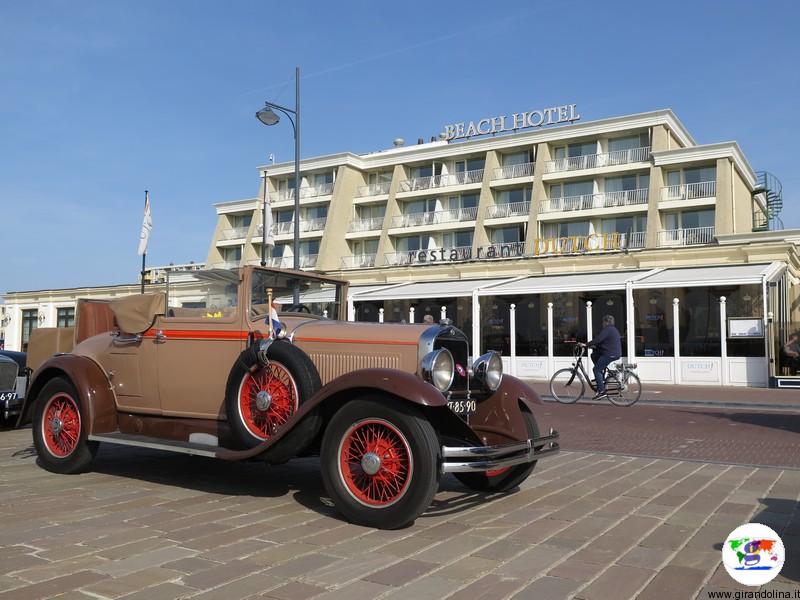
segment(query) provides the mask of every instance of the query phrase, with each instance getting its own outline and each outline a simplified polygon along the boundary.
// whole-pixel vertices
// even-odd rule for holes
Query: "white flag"
[[[146,198],[143,221],[140,236],[138,251],[138,255],[141,256],[146,253],[152,227],[152,218],[149,197],[149,193],[146,193]]]
[[[266,235],[264,239],[267,246],[274,248],[275,244],[273,230],[273,221],[270,202],[269,201],[269,196],[268,187],[265,187],[265,197],[264,195],[265,209],[264,213],[265,222],[263,225]],[[264,185],[267,186],[267,182],[265,177]]]

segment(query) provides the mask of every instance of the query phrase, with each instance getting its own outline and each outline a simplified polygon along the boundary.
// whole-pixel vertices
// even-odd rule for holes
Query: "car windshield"
[[[254,270],[252,279],[250,315],[252,319],[267,315],[268,309],[267,291],[270,290],[278,313],[290,313],[309,314],[325,318],[338,318],[340,306],[343,300],[343,284],[321,281],[314,279],[308,279],[291,274],[286,274],[268,271]],[[296,288],[299,298],[299,303],[294,303],[294,294]]]
[[[212,319],[228,318],[235,315],[238,301],[238,293],[239,275],[238,271],[213,269],[187,272],[181,272],[169,273],[167,288],[167,317],[176,317]]]

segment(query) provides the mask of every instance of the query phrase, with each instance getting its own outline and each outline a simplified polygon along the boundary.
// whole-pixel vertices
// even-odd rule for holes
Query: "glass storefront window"
[[[553,330],[554,356],[572,356],[576,341],[586,341],[586,316],[585,303],[581,303],[580,294],[575,292],[553,294],[543,294],[541,298],[546,310],[547,302],[553,302]]]
[[[724,295],[726,299],[726,315],[728,319],[735,318],[754,318],[763,319],[763,300],[762,287],[758,285],[743,285],[732,289],[714,288],[716,293],[717,297]],[[763,337],[728,337],[727,342],[727,356],[765,357],[765,342]]]
[[[674,356],[673,331],[674,327],[673,322],[672,302],[673,296],[663,291],[665,290],[633,290],[634,302],[635,351],[636,356],[649,357]]]
[[[510,307],[511,301],[509,297],[501,296],[493,297],[485,296],[479,298],[481,327],[481,353],[493,350],[504,356],[510,356]]]
[[[541,296],[535,295],[516,297],[512,300],[516,305],[516,356],[547,356],[547,303],[542,301]]]

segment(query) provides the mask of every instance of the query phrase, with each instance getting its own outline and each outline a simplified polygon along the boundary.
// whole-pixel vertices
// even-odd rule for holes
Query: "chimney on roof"
[[[400,147],[404,146],[405,142],[406,141],[402,138],[397,137],[393,141],[393,145],[396,147]]]
[[[424,144],[424,139],[423,137],[419,137],[418,140],[418,145],[423,144]]]

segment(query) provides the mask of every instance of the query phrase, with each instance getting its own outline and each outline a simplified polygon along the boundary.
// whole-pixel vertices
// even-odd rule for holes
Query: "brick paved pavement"
[[[341,522],[324,497],[316,459],[305,459],[272,468],[127,448],[102,447],[93,472],[76,476],[51,475],[36,466],[30,446],[30,430],[0,431],[0,599],[35,600],[40,598],[141,600],[264,598],[289,600],[320,599],[424,599],[447,600],[558,598],[598,599],[705,598],[707,590],[738,589],[720,566],[719,545],[733,528],[754,517],[780,531],[789,551],[783,574],[769,589],[796,590],[800,579],[800,471],[575,452],[565,452],[540,466],[519,492],[491,499],[465,490],[453,478],[446,477],[431,509],[409,529],[387,533]]]

